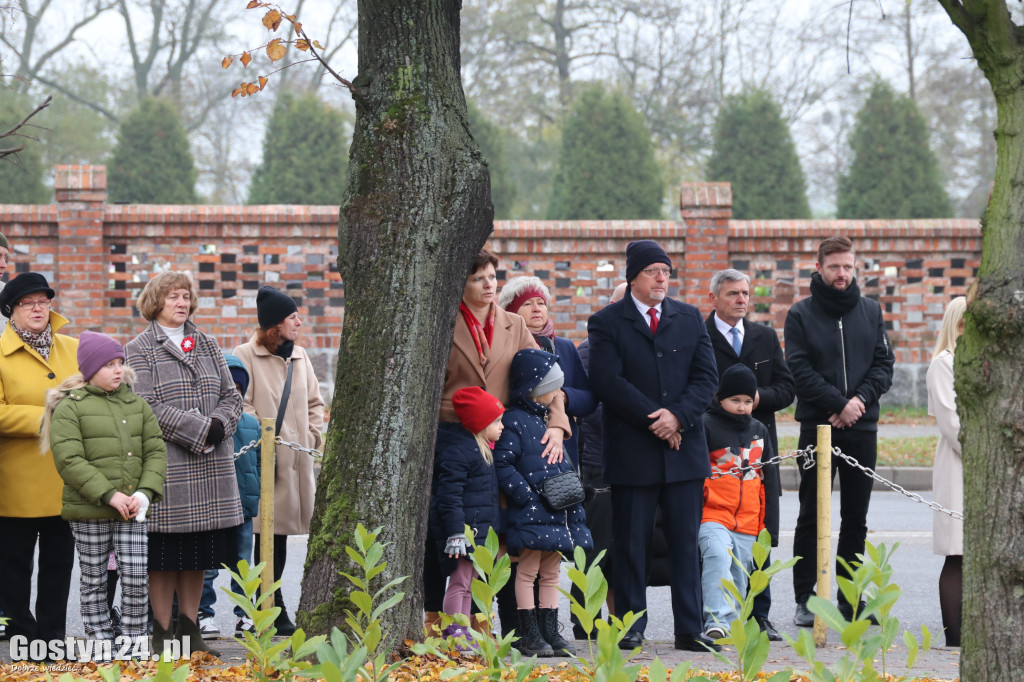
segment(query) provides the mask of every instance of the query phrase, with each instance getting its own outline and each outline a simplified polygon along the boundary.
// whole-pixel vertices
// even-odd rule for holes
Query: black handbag
[[[564,472],[543,480],[539,485],[537,492],[545,506],[554,511],[561,511],[578,504],[582,504],[585,499],[585,492],[579,476],[574,472]]]

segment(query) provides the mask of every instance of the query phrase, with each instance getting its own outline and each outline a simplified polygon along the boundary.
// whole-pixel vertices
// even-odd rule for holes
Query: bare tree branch
[[[27,126],[38,127],[29,123],[31,119],[44,109],[49,106],[52,100],[52,96],[48,96],[43,103],[39,104],[35,109],[28,114],[18,123],[9,129],[0,133],[0,140],[5,140],[12,137],[24,137],[35,140],[36,138],[20,132],[22,128]],[[17,153],[23,151],[25,147],[24,142],[16,147],[5,149],[0,149],[0,159]]]

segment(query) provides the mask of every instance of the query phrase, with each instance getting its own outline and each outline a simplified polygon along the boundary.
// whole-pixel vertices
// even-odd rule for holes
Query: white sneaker
[[[236,621],[235,634],[237,636],[243,636],[243,633],[248,632],[255,634],[255,630],[253,621],[246,617],[244,617]]]
[[[212,639],[220,637],[221,633],[214,618],[210,616],[205,616],[199,618],[199,629],[203,639]]]
[[[708,628],[705,634],[705,636],[714,641],[715,640],[721,639],[726,637],[726,634],[723,628],[719,626],[713,626]]]

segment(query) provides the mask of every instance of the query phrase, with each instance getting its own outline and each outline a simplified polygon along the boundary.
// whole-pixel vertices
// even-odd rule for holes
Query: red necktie
[[[650,326],[652,334],[656,333],[658,326],[658,321],[657,312],[656,308],[651,307],[647,312],[651,319],[650,322]]]

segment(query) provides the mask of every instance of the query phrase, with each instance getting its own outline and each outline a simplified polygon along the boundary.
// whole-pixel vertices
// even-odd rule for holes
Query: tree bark
[[[1024,668],[1024,649],[1019,642],[1024,626],[1024,390],[1021,374],[1024,363],[1024,214],[1024,39],[1020,28],[1013,24],[1005,0],[939,0],[953,21],[967,36],[974,54],[994,91],[997,107],[997,165],[992,193],[982,221],[983,249],[977,280],[968,298],[967,325],[956,352],[955,372],[964,466],[965,526],[962,678],[974,682],[1017,679]]]
[[[346,312],[338,359],[336,387],[309,542],[298,620],[309,631],[322,634],[343,623],[350,585],[338,572],[355,570],[345,553],[358,521],[371,529],[383,525],[382,542],[391,543],[384,555],[388,565],[379,582],[408,575],[401,587],[408,597],[381,617],[393,641],[422,635],[422,562],[435,435],[442,387],[458,306],[469,263],[493,228],[488,171],[468,128],[459,57],[460,0],[359,0],[358,76],[354,81],[356,122],[339,228],[339,267],[345,284]]]

